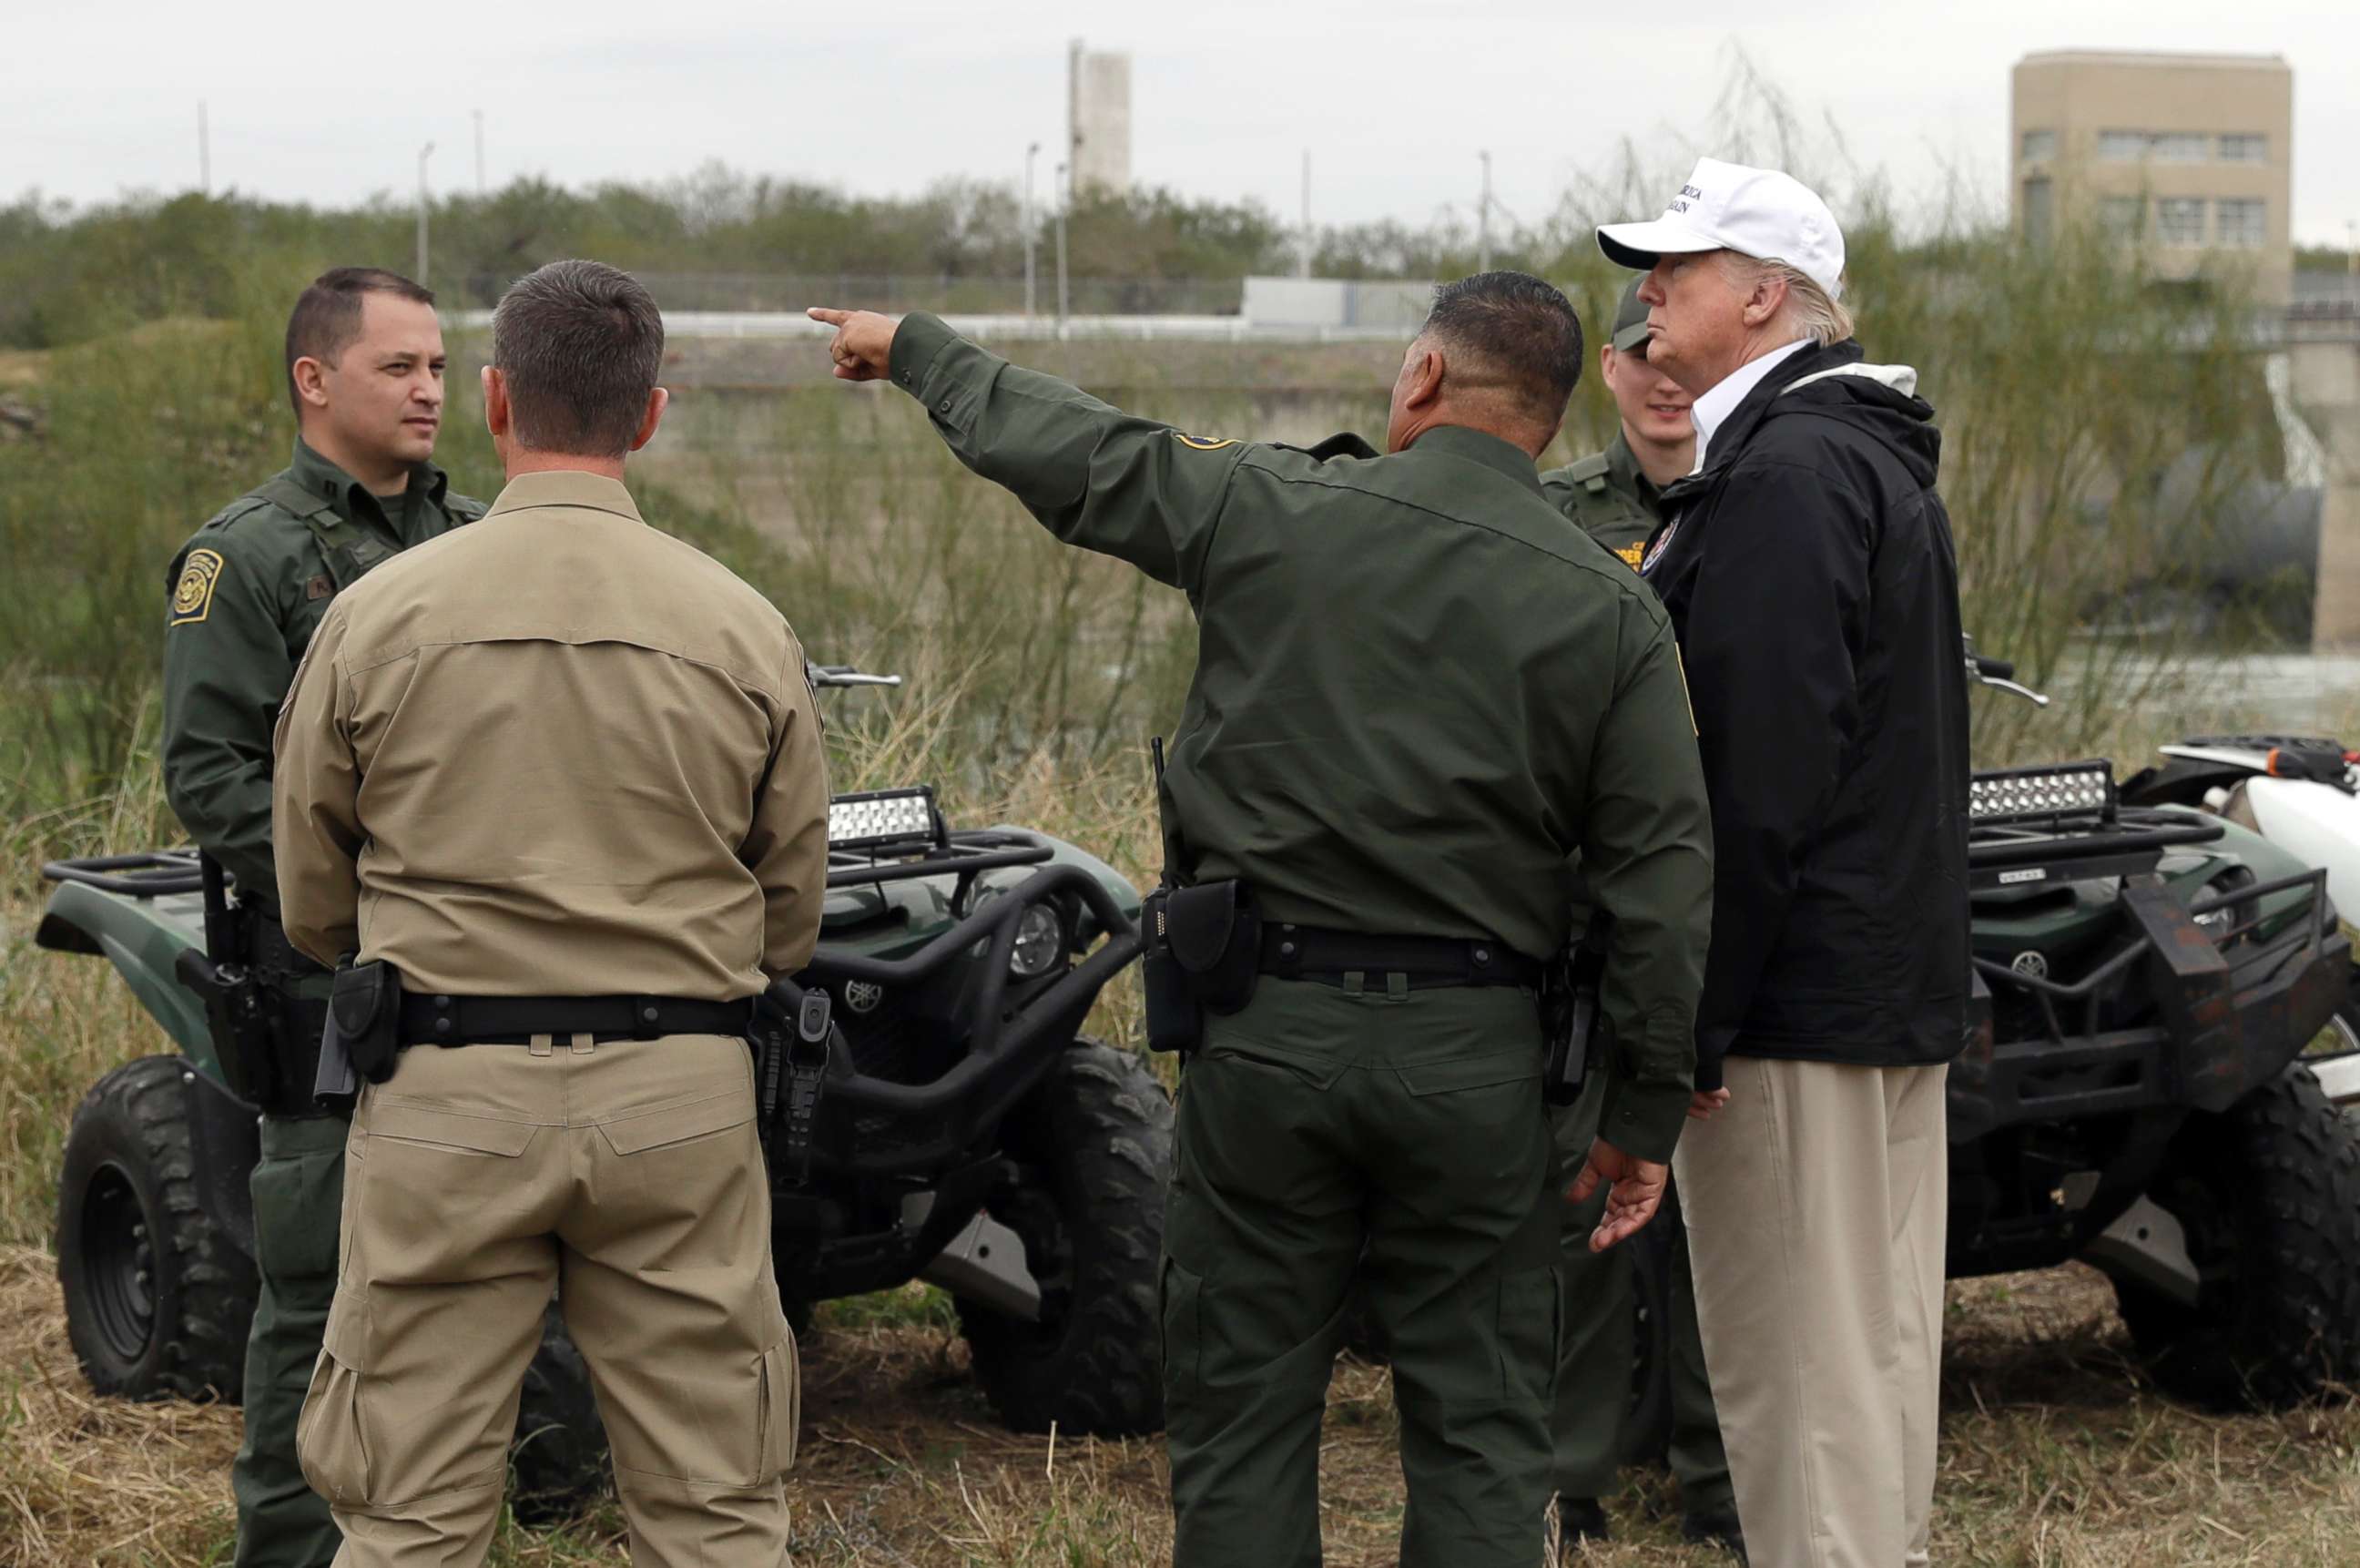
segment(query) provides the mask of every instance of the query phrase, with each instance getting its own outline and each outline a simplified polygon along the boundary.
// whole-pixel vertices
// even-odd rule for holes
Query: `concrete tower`
[[[1120,196],[1131,184],[1131,60],[1127,52],[1087,52],[1078,38],[1070,43],[1068,122],[1070,191],[1076,197],[1095,192]]]

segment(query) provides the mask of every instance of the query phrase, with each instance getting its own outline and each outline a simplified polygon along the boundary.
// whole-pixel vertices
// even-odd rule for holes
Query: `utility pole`
[[[198,147],[200,160],[201,193],[209,197],[211,192],[208,108],[206,101],[200,100],[198,120]]]
[[[1035,160],[1042,147],[1037,140],[1028,145],[1026,153],[1022,211],[1024,254],[1024,280],[1023,307],[1025,318],[1030,322],[1035,315],[1037,226],[1033,205],[1033,180]]]
[[[1491,204],[1491,154],[1487,150],[1480,150],[1478,155],[1482,166],[1482,186],[1479,207],[1479,248],[1478,271],[1491,270],[1490,215]]]
[[[1310,276],[1314,243],[1311,211],[1311,151],[1306,147],[1302,159],[1301,200],[1302,213],[1302,238],[1298,267],[1298,277],[1306,278]]]
[[[1056,176],[1061,195],[1057,214],[1055,235],[1055,258],[1057,276],[1057,315],[1060,337],[1064,334],[1069,310],[1066,215],[1069,200],[1064,198],[1069,164],[1061,161],[1056,170]]]
[[[435,144],[429,140],[418,153],[418,187],[415,280],[422,288],[428,284],[429,240],[429,193],[427,181],[428,161],[435,148]]]
[[[484,146],[484,112],[479,108],[473,111],[475,184],[479,198],[485,194],[486,187]]]

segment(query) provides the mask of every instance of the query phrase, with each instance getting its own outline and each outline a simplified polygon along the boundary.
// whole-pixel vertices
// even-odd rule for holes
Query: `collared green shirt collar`
[[[295,440],[293,456],[289,471],[297,485],[307,492],[322,497],[348,521],[377,525],[399,542],[403,536],[394,519],[388,515],[385,502],[334,463],[322,455],[299,435]],[[422,499],[443,510],[449,483],[447,475],[430,461],[412,466],[406,499]]]
[[[533,509],[560,507],[595,510],[636,521],[643,521],[627,488],[618,480],[574,469],[528,472],[511,477],[487,512],[486,521],[507,513]]]
[[[1520,448],[1501,438],[1469,427],[1447,424],[1435,426],[1418,436],[1410,450],[1436,452],[1480,464],[1516,480],[1537,497],[1545,497],[1535,459]]]
[[[1620,424],[1606,452],[1610,484],[1634,497],[1651,516],[1661,518],[1661,488],[1648,478],[1638,464]]]

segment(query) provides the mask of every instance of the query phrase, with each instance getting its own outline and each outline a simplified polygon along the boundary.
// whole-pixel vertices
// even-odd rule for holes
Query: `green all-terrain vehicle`
[[[2322,1091],[2306,1057],[2340,1037],[2329,1027],[2346,1000],[2353,959],[2320,871],[2236,824],[2185,807],[2125,806],[2106,761],[1977,773],[1970,787],[1969,889],[1973,1007],[1968,1045],[1949,1073],[1948,1277],[1969,1277],[2086,1261],[2108,1276],[2137,1352],[2167,1391],[2214,1407],[2289,1403],[2360,1375],[2360,1135]],[[1680,1245],[1676,1225],[1658,1221],[1633,1241],[1639,1338],[1623,1450],[1634,1461],[1660,1456],[1670,1433],[1667,1247]],[[1969,653],[1971,679],[2047,702],[2015,683],[2010,664]]]
[[[830,816],[830,868],[819,948],[807,970],[773,990],[785,1018],[807,1017],[805,996],[825,991],[832,1016],[786,1068],[761,1084],[774,1212],[773,1251],[782,1297],[799,1321],[815,1302],[927,1278],[953,1295],[978,1379],[998,1416],[1014,1429],[1120,1436],[1161,1430],[1163,1412],[1153,1299],[1174,1117],[1168,1094],[1141,1058],[1079,1034],[1099,991],[1139,953],[1139,894],[1115,870],[1072,845],[1018,827],[952,830],[923,787],[837,796]],[[170,1051],[126,1062],[96,1083],[75,1113],[62,1170],[57,1252],[72,1344],[94,1387],[117,1396],[237,1398],[256,1287],[247,1177],[257,1157],[257,1113],[224,1087],[202,1006],[180,974],[206,939],[202,877],[194,850],[56,861],[38,946],[109,959],[160,1027]],[[604,1462],[604,1440],[579,1358],[553,1321],[525,1387],[519,1492],[563,1500],[581,1491]],[[818,1080],[816,1113],[793,1125],[796,1068]],[[843,669],[816,668],[819,685],[898,684]]]

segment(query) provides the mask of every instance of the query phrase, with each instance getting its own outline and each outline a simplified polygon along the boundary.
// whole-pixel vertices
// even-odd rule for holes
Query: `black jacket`
[[[1864,366],[1857,343],[1807,346],[1779,364],[1712,435],[1706,468],[1664,492],[1666,522],[1645,574],[1670,613],[1684,652],[1710,801],[1716,853],[1713,932],[1698,1024],[1698,1086],[1718,1088],[1727,1053],[1891,1067],[1949,1061],[1962,1047],[1969,967],[1965,881],[1968,729],[1955,556],[1947,514],[1934,488],[1940,437],[1907,369]]]

